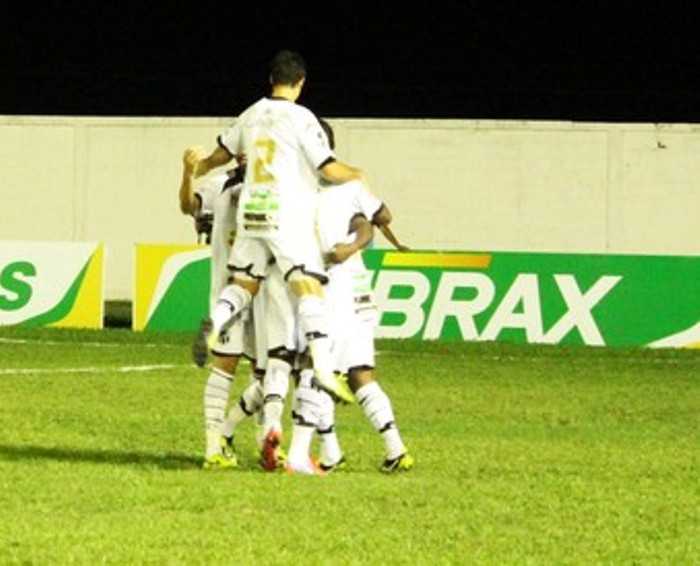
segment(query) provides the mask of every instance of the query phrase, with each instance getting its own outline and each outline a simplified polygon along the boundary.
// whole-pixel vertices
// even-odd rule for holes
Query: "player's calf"
[[[385,446],[385,460],[381,467],[382,471],[405,471],[413,467],[413,459],[408,453],[407,449],[402,440],[395,419],[393,409],[389,398],[379,384],[373,377],[373,368],[362,366],[349,369],[349,387],[354,390],[359,404],[368,419],[377,432],[382,436]]]

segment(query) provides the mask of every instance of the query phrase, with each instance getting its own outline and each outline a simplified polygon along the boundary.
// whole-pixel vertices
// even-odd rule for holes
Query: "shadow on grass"
[[[108,450],[95,450],[60,447],[45,447],[29,445],[10,445],[0,444],[0,460],[15,461],[47,460],[141,467],[145,468],[152,467],[168,470],[178,470],[199,468],[201,464],[201,459],[187,454],[170,452],[160,453]]]

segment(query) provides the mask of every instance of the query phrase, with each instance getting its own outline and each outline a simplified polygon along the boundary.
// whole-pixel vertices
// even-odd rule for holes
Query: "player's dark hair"
[[[328,139],[329,145],[331,150],[335,150],[335,142],[334,133],[332,128],[328,122],[321,118],[319,118],[319,122],[326,135]]]
[[[282,50],[275,55],[270,64],[270,81],[272,85],[293,85],[306,76],[306,65],[300,54],[287,50]]]

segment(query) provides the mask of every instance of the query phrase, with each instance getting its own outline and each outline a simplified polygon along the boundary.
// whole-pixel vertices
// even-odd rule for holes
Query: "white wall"
[[[639,253],[699,255],[698,213],[700,209],[700,125],[606,124],[546,122],[422,120],[335,120],[330,120],[336,130],[338,156],[367,170],[372,189],[388,203],[395,216],[396,233],[415,248],[488,250]],[[134,118],[0,117],[0,164],[4,173],[0,186],[0,239],[104,241],[107,248],[107,298],[131,298],[133,242],[194,242],[192,222],[179,212],[177,197],[183,148],[196,143],[212,150],[217,135],[231,120],[223,118]]]

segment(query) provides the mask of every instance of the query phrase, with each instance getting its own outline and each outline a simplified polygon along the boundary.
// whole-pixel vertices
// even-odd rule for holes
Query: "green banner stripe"
[[[45,312],[22,322],[18,326],[29,327],[37,327],[47,325],[59,321],[67,316],[73,307],[77,298],[84,279],[93,256],[91,256],[86,263],[62,299],[56,305]]]
[[[174,331],[197,328],[203,317],[207,315],[209,306],[210,259],[206,258],[187,264],[174,278],[162,299],[147,322],[145,330],[165,330]]]

